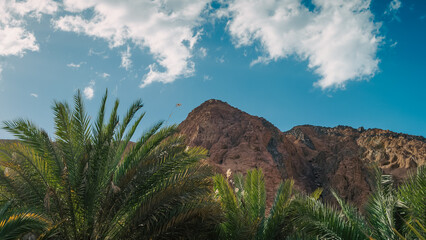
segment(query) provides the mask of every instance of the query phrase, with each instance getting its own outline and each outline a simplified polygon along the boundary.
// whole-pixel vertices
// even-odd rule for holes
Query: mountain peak
[[[226,102],[222,101],[218,99],[211,99],[207,100],[198,107],[203,107],[204,105],[204,107],[208,105],[226,105],[231,107],[233,107]]]
[[[215,99],[211,99],[204,102],[189,113],[188,118],[192,117],[197,115],[204,114],[207,112],[219,112],[224,114],[226,113],[230,114],[234,114],[239,113],[239,114],[243,113],[242,111],[232,106],[226,102],[219,100]]]

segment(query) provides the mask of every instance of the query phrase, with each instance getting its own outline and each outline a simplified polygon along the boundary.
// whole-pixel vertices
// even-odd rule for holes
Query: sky
[[[0,122],[22,118],[29,119],[53,136],[54,132],[53,114],[51,108],[55,100],[72,102],[73,96],[79,88],[84,95],[86,108],[91,116],[95,117],[106,88],[109,94],[108,106],[112,107],[113,99],[120,99],[120,113],[124,114],[130,104],[138,98],[143,100],[146,113],[139,133],[161,119],[168,125],[181,123],[190,111],[208,99],[220,99],[250,114],[263,117],[285,132],[297,125],[307,124],[331,127],[344,124],[353,127],[378,128],[426,137],[426,1],[422,0],[202,0],[129,0],[125,1],[107,0],[28,0],[24,1],[0,0]],[[14,137],[4,130],[0,130],[0,139]]]

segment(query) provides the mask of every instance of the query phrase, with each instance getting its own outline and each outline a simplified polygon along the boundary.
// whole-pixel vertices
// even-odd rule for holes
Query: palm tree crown
[[[220,236],[224,239],[275,239],[281,237],[282,229],[286,227],[283,226],[286,215],[287,208],[291,202],[293,183],[292,179],[280,184],[273,204],[268,215],[266,217],[266,195],[264,177],[262,170],[255,169],[248,171],[245,178],[240,174],[236,174],[231,181],[232,186],[228,183],[228,179],[221,175],[214,176],[214,186],[216,194],[216,198],[220,202],[225,215],[225,220],[220,225]],[[229,178],[230,172],[227,173]]]
[[[360,214],[358,210],[340,198],[336,192],[331,190],[339,205],[340,209],[330,205],[319,202],[320,191],[310,196],[299,194],[292,203],[291,207],[289,220],[296,226],[299,232],[303,233],[305,238],[299,237],[299,239],[310,239],[314,238],[323,239],[362,239],[369,240],[374,239],[378,240],[399,239],[425,239],[426,234],[425,223],[426,216],[425,211],[426,203],[425,199],[426,193],[426,178],[425,167],[422,166],[417,169],[417,174],[411,176],[397,189],[394,188],[394,184],[391,176],[382,174],[380,169],[374,168],[376,179],[374,190],[364,207],[365,214]]]
[[[145,113],[136,116],[143,105],[139,99],[133,103],[121,121],[117,113],[119,101],[115,101],[109,119],[105,122],[107,94],[103,97],[98,115],[93,125],[85,111],[80,90],[74,97],[74,106],[72,110],[66,102],[55,102],[53,107],[55,126],[55,140],[51,139],[45,131],[35,126],[32,122],[22,119],[4,122],[4,128],[16,136],[21,143],[1,147],[1,159],[0,184],[3,200],[14,199],[20,206],[30,208],[41,213],[52,223],[51,230],[45,237],[55,233],[58,239],[147,239],[178,236],[184,233],[188,223],[201,225],[214,210],[214,204],[209,197],[212,185],[210,168],[201,159],[205,158],[207,152],[203,149],[186,147],[183,137],[176,134],[176,126],[161,128],[163,123],[159,122],[146,131],[142,135],[134,144],[129,144]]]

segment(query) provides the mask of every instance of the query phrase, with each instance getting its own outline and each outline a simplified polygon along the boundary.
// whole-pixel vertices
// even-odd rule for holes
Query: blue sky
[[[0,0],[0,121],[11,120],[22,117],[30,119],[52,134],[54,130],[51,107],[54,100],[70,101],[78,88],[84,91],[86,107],[93,117],[96,113],[103,94],[108,87],[111,105],[112,99],[120,98],[122,113],[136,98],[142,98],[147,114],[143,124],[147,127],[159,120],[166,120],[168,124],[180,123],[192,109],[211,98],[220,99],[251,114],[264,117],[285,132],[295,125],[308,124],[324,126],[348,125],[354,127],[379,128],[416,135],[426,136],[426,1],[412,0],[341,0],[301,0],[166,1],[144,1],[70,0],[62,1],[42,0],[22,1]],[[5,130],[0,130],[0,138],[12,138]],[[175,107],[178,102],[183,106]]]

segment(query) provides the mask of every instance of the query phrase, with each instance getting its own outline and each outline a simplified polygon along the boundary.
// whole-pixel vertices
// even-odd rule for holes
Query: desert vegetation
[[[15,136],[18,141],[0,143],[0,239],[19,239],[30,236],[42,239],[263,239],[425,239],[426,231],[426,178],[425,167],[420,167],[402,184],[395,186],[391,176],[383,174],[379,168],[371,167],[375,178],[375,190],[362,210],[347,203],[332,189],[337,205],[321,201],[322,188],[308,194],[297,191],[291,178],[280,184],[271,209],[267,208],[264,176],[261,169],[251,170],[244,174],[227,172],[226,176],[214,174],[214,170],[206,163],[207,151],[198,147],[188,147],[183,136],[177,133],[176,126],[164,126],[162,121],[149,128],[134,142],[130,142],[144,117],[142,100],[136,100],[121,119],[118,115],[119,100],[115,101],[110,112],[106,108],[108,93],[103,96],[97,117],[93,122],[86,112],[79,90],[74,97],[74,103],[72,107],[66,102],[54,102],[53,107],[55,127],[55,134],[53,138],[29,120],[20,119],[3,123],[3,127]]]

